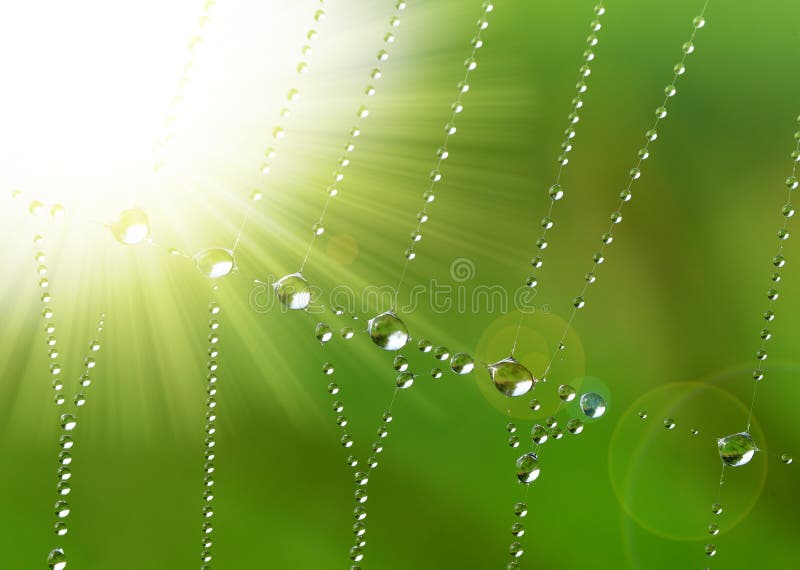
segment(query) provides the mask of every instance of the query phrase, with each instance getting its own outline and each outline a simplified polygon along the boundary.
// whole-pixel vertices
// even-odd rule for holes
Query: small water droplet
[[[398,316],[389,310],[371,319],[368,323],[368,331],[374,343],[382,349],[392,351],[401,349],[408,342],[409,338],[408,330],[402,320]]]
[[[121,243],[127,245],[133,245],[141,243],[149,237],[150,233],[150,229],[148,216],[144,210],[136,208],[126,210],[120,213],[115,220],[108,224],[113,236]]]
[[[535,381],[533,376],[529,370],[512,357],[509,357],[489,365],[488,368],[489,374],[496,388],[501,392],[508,397],[514,397],[524,395],[532,389]]]
[[[311,292],[309,284],[300,273],[294,273],[285,276],[276,282],[273,286],[277,296],[281,303],[286,307],[292,310],[301,310],[306,308],[310,304],[311,298]]]
[[[742,466],[749,463],[758,449],[750,434],[745,431],[724,437],[717,440],[719,454],[721,459],[725,465],[733,467]]]

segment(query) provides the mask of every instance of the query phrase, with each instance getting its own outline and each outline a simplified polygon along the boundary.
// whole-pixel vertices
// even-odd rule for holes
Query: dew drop
[[[665,428],[665,429],[670,430],[674,429],[676,424],[674,420],[672,418],[668,418],[663,421],[663,424]]]
[[[579,402],[582,413],[589,418],[599,418],[605,413],[607,404],[604,398],[600,395],[596,393],[590,392],[582,395]]]
[[[193,259],[198,270],[205,276],[211,279],[216,279],[230,274],[235,268],[235,263],[232,251],[224,248],[210,248],[201,251],[194,255]]]
[[[791,455],[787,453],[785,453],[781,455],[781,459],[782,463],[787,464],[787,465],[792,463],[793,459]]]
[[[472,372],[474,368],[474,360],[470,355],[462,352],[463,353],[457,353],[451,358],[450,365],[452,370],[457,374],[463,375]]]
[[[61,548],[56,548],[50,552],[47,559],[48,565],[51,570],[64,570],[67,565],[67,559],[64,552]]]
[[[326,343],[331,340],[332,336],[332,332],[330,327],[325,323],[317,323],[315,330],[315,335],[318,340],[322,343]]]
[[[507,397],[514,397],[523,395],[527,393],[533,388],[535,380],[531,372],[512,357],[510,357],[491,364],[487,367],[491,378],[496,388]]]
[[[758,449],[750,434],[746,432],[740,432],[717,440],[719,454],[721,459],[725,465],[733,467],[742,466],[749,463]]]
[[[133,245],[138,244],[145,240],[149,237],[150,231],[149,221],[146,213],[142,209],[135,208],[126,210],[120,213],[116,219],[108,225],[114,237],[121,243],[127,245]]]
[[[575,399],[576,395],[576,389],[569,385],[565,384],[559,386],[558,391],[559,398],[564,402],[570,402]]]
[[[414,379],[414,374],[407,372],[402,372],[396,376],[396,386],[401,389],[405,389],[409,388],[413,385]]]
[[[401,355],[397,355],[393,361],[393,366],[396,371],[400,372],[404,372],[408,369],[409,365],[407,360],[405,356]]]
[[[387,311],[371,319],[368,323],[368,331],[374,343],[381,348],[385,350],[398,350],[405,346],[409,338],[408,331],[405,325],[401,319],[391,311]]]
[[[516,462],[516,471],[518,480],[524,484],[530,484],[538,478],[540,474],[539,460],[537,455],[531,452],[529,452],[521,456]]]
[[[273,285],[274,289],[279,300],[286,308],[293,310],[301,310],[306,308],[310,304],[311,298],[311,292],[309,284],[299,272],[284,276]]]

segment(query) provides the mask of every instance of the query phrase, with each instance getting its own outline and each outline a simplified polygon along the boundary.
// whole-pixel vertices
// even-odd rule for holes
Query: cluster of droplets
[[[264,160],[260,167],[261,174],[265,177],[270,173],[272,166],[272,160],[276,157],[279,143],[286,136],[286,121],[289,117],[296,102],[300,96],[299,83],[294,83],[287,91],[284,102],[279,111],[280,120],[272,127],[270,134],[271,142],[264,154]],[[299,80],[308,73],[310,66],[309,61],[313,51],[312,46],[319,34],[317,25],[326,19],[327,13],[323,7],[315,7],[313,15],[314,25],[307,32],[302,46],[300,50],[300,58],[294,68],[296,76],[295,81]],[[250,193],[250,199],[254,201],[260,201],[263,196],[262,188],[255,188]],[[327,4],[327,0],[318,0],[321,5]]]
[[[515,464],[515,474],[519,483],[525,487],[523,501],[514,504],[514,513],[518,520],[527,516],[527,500],[530,484],[538,479],[541,471],[540,464],[540,449],[548,440],[561,440],[566,432],[572,435],[578,435],[583,432],[585,425],[584,421],[577,417],[569,418],[561,428],[556,417],[559,412],[571,403],[577,400],[582,416],[591,419],[598,419],[605,414],[607,407],[606,401],[601,395],[594,392],[586,392],[577,399],[577,390],[570,385],[564,384],[558,390],[560,401],[559,407],[554,414],[544,419],[543,423],[534,424],[530,432],[530,450],[517,458]],[[519,560],[525,552],[520,539],[526,531],[522,521],[516,520],[511,527],[512,540],[507,551],[511,558],[506,567],[509,570],[521,568]],[[508,436],[507,443],[512,448],[519,448],[520,440],[516,423],[509,421],[504,428]],[[541,408],[541,404],[533,399],[531,409],[538,412]]]
[[[584,95],[588,88],[587,81],[591,73],[591,64],[595,58],[594,48],[598,43],[598,33],[602,26],[599,18],[607,12],[602,2],[593,8],[595,17],[590,24],[591,34],[586,38],[587,48],[582,55],[582,64],[579,70],[579,77],[576,86],[576,94],[571,103],[571,111],[567,118],[568,124],[564,132],[564,138],[557,160],[558,168],[555,180],[548,190],[550,200],[547,213],[541,220],[541,234],[535,244],[538,251],[536,255],[532,260],[533,271],[526,281],[527,286],[533,288],[538,286],[538,270],[543,264],[543,253],[548,245],[548,233],[554,226],[553,212],[555,204],[564,197],[564,190],[561,184],[561,179],[564,169],[569,161],[569,154],[573,149],[576,132],[576,125],[580,119],[580,112],[584,104]]]
[[[755,382],[745,431],[717,439],[718,451],[723,465],[720,480],[720,492],[724,479],[724,475],[726,467],[739,467],[747,464],[759,450],[750,433],[751,422],[759,384],[765,376],[762,364],[768,357],[767,344],[772,338],[770,324],[775,318],[774,304],[779,297],[778,283],[782,280],[781,271],[788,262],[784,256],[784,246],[790,236],[789,221],[795,214],[795,209],[792,203],[793,195],[800,184],[797,174],[797,165],[800,160],[800,129],[794,133],[795,146],[791,154],[792,168],[791,173],[785,180],[787,196],[781,210],[782,223],[777,233],[777,249],[771,261],[772,267],[770,278],[770,285],[766,292],[767,307],[762,316],[766,324],[759,332],[760,343],[755,355],[758,364],[752,373]],[[714,537],[719,531],[717,519],[722,510],[717,501],[712,509],[714,518],[709,526],[709,533]],[[706,556],[714,556],[717,552],[716,546],[710,543],[705,546]],[[791,464],[792,458],[789,454],[783,453],[780,458],[783,464]],[[800,126],[800,115],[796,123]]]
[[[483,45],[482,33],[489,27],[489,15],[494,11],[494,2],[485,0],[482,5],[482,14],[477,23],[477,31],[471,42],[471,53],[464,62],[465,70],[464,78],[457,85],[457,96],[450,106],[451,112],[448,120],[443,127],[444,131],[443,140],[435,153],[435,164],[428,176],[428,185],[423,194],[423,206],[416,216],[417,221],[415,229],[411,232],[408,245],[404,252],[404,261],[399,280],[394,292],[394,304],[396,305],[398,295],[408,269],[409,262],[417,257],[416,247],[423,237],[422,229],[429,219],[428,210],[430,205],[435,199],[435,187],[442,179],[442,165],[449,156],[448,141],[457,133],[456,119],[463,110],[463,97],[470,91],[470,78],[472,73],[477,67],[476,54]]]
[[[43,235],[36,235],[33,240],[37,250],[34,255],[39,287],[42,291],[40,297],[44,327],[44,335],[49,373],[54,391],[54,401],[59,410],[58,418],[60,427],[58,443],[56,489],[57,499],[54,505],[55,522],[53,530],[57,537],[63,537],[68,534],[69,528],[67,521],[72,509],[67,499],[71,491],[71,486],[74,439],[73,433],[78,424],[78,412],[86,403],[86,391],[92,382],[91,374],[96,365],[95,356],[101,348],[100,338],[103,330],[105,314],[103,314],[97,324],[95,338],[89,342],[87,352],[82,362],[83,368],[77,382],[78,386],[74,395],[70,398],[66,395],[63,368],[57,361],[60,355],[56,333],[56,328],[53,322],[54,312],[51,306],[52,299],[46,255],[41,247],[44,240]],[[61,547],[52,550],[47,557],[50,568],[61,570],[67,566],[67,558]]]
[[[190,39],[187,45],[187,51],[182,70],[173,95],[168,104],[168,109],[161,126],[161,131],[153,146],[153,168],[156,173],[163,171],[166,165],[165,158],[165,151],[174,138],[173,130],[177,117],[177,112],[184,102],[186,88],[191,83],[193,71],[195,67],[197,51],[205,39],[204,35],[208,27],[213,10],[216,4],[216,0],[204,0],[201,16],[197,20],[195,33]]]
[[[203,488],[201,514],[201,570],[207,570],[211,568],[212,554],[212,542],[215,490],[216,433],[217,405],[217,388],[219,368],[219,333],[221,308],[216,299],[216,285],[212,290],[212,300],[209,305],[208,335],[206,387],[204,456],[202,484]]]
[[[311,228],[311,237],[298,273],[302,272],[308,260],[317,236],[322,235],[325,230],[324,223],[326,214],[332,198],[339,194],[339,186],[345,177],[345,171],[351,163],[351,158],[356,148],[356,142],[361,133],[361,126],[363,122],[369,115],[369,101],[377,92],[375,84],[383,76],[381,65],[389,59],[389,50],[396,39],[395,31],[400,25],[400,14],[407,8],[407,3],[403,0],[396,0],[393,13],[388,22],[388,30],[383,34],[381,47],[376,54],[377,65],[371,69],[369,74],[370,78],[363,91],[363,97],[356,110],[356,120],[348,132],[348,136],[341,155],[337,160],[337,166],[332,175],[332,182],[326,189],[327,196],[319,217],[313,224]]]
[[[431,369],[431,377],[435,379],[439,379],[443,377],[443,367],[453,373],[459,375],[465,375],[471,373],[475,368],[475,360],[471,355],[465,352],[459,352],[452,354],[448,348],[442,345],[434,346],[428,339],[422,339],[417,342],[417,346],[420,352],[430,354],[437,360],[446,363],[444,366],[438,365]]]
[[[328,382],[327,391],[333,400],[332,409],[340,433],[339,442],[347,453],[346,464],[353,470],[354,486],[353,534],[355,539],[348,553],[352,565],[350,570],[360,570],[359,563],[364,560],[366,546],[368,485],[371,474],[378,466],[378,458],[384,450],[385,441],[388,436],[390,425],[393,421],[392,409],[399,389],[412,385],[414,375],[408,371],[408,364],[403,356],[397,355],[393,361],[394,368],[399,374],[390,404],[382,415],[375,439],[370,445],[368,458],[362,463],[353,452],[355,441],[349,430],[344,404],[341,399],[341,388],[333,379],[335,368],[331,362],[326,360],[321,367],[322,374]],[[334,331],[326,322],[319,322],[315,328],[315,336],[324,349],[334,337]],[[347,326],[338,330],[338,336],[344,341],[352,339],[355,333],[353,328]],[[407,386],[401,386],[400,377],[408,374],[410,380]],[[335,310],[336,315],[342,315],[343,311]]]

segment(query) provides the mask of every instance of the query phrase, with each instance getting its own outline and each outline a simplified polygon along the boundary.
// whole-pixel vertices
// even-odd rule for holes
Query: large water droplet
[[[512,356],[489,365],[488,370],[491,378],[498,390],[508,397],[514,397],[524,395],[532,389],[535,381],[533,376],[529,370],[519,363]]]
[[[404,323],[390,310],[371,319],[368,324],[368,331],[374,343],[381,348],[385,350],[399,350],[407,343],[409,338],[408,331]]]
[[[742,432],[718,439],[718,448],[720,457],[724,464],[733,467],[741,466],[749,463],[758,449],[750,434],[746,432]]]
[[[606,412],[606,402],[604,398],[598,394],[593,392],[583,394],[580,399],[580,407],[584,415],[591,418],[599,418]]]
[[[517,477],[520,482],[524,484],[529,484],[537,479],[540,473],[539,460],[537,455],[531,452],[523,455],[518,459],[516,463]]]
[[[48,565],[51,570],[63,570],[67,565],[67,560],[65,555],[62,549],[56,548],[49,553],[47,561]]]
[[[293,273],[282,278],[274,284],[274,288],[280,302],[286,307],[292,310],[300,310],[304,309],[310,304],[311,298],[311,292],[309,284],[300,273]]]
[[[122,211],[109,227],[116,240],[125,245],[134,245],[140,243],[149,237],[150,231],[149,221],[146,213],[142,209],[135,208]]]
[[[209,248],[195,254],[193,258],[197,269],[204,275],[212,279],[223,277],[231,273],[235,267],[235,263],[232,251],[222,248]]]

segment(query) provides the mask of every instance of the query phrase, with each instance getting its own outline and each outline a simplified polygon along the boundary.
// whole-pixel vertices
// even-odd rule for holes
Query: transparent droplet
[[[401,355],[397,355],[393,361],[393,366],[395,370],[399,372],[403,372],[407,370],[409,366],[408,362],[405,356]]]
[[[512,357],[509,357],[489,365],[488,370],[491,378],[496,388],[501,392],[508,397],[514,397],[524,395],[532,389],[535,381],[531,372]]]
[[[549,188],[548,193],[552,200],[557,201],[562,199],[564,195],[564,191],[560,184],[554,184]]]
[[[705,546],[705,552],[707,556],[712,557],[716,555],[717,551],[715,545],[711,544],[709,544]]]
[[[582,413],[586,416],[592,418],[599,418],[606,412],[606,401],[602,396],[596,393],[590,392],[582,395],[579,402]]]
[[[64,414],[60,416],[60,424],[63,430],[68,431],[73,431],[77,424],[77,421],[74,415],[70,414]]]
[[[420,351],[426,353],[431,351],[432,349],[432,345],[430,341],[426,340],[423,339],[418,342],[418,347]]]
[[[530,484],[538,478],[540,473],[539,460],[537,455],[531,452],[522,455],[517,461],[516,464],[517,477],[520,482],[524,484]]]
[[[235,266],[234,256],[232,251],[224,248],[210,248],[201,251],[194,255],[193,259],[198,270],[205,276],[211,279],[215,279],[226,276],[234,270]]]
[[[513,448],[517,448],[519,446],[520,442],[519,438],[515,435],[513,435],[508,438],[508,442],[509,446]]]
[[[414,381],[414,374],[407,372],[402,372],[396,376],[396,386],[401,389],[406,389],[412,386]]]
[[[533,426],[531,433],[531,438],[534,443],[538,445],[544,444],[548,439],[548,433],[546,428],[539,424]]]
[[[711,505],[711,510],[714,515],[719,515],[723,512],[723,508],[721,504],[719,503],[715,503]]]
[[[687,42],[682,45],[682,50],[686,55],[693,53],[694,49],[695,49],[693,43],[691,42]]]
[[[315,329],[315,335],[318,340],[322,343],[326,343],[331,340],[332,336],[332,332],[330,327],[325,323],[318,323]]]
[[[726,466],[737,467],[749,463],[758,449],[750,434],[746,432],[741,432],[717,440],[719,454],[721,459]]]
[[[134,245],[140,243],[148,238],[150,233],[149,221],[147,215],[143,210],[136,208],[122,211],[115,220],[108,225],[113,235],[120,243],[128,245]]]
[[[435,379],[439,379],[441,378],[443,374],[441,369],[439,368],[433,368],[431,372],[431,376]]]
[[[703,28],[705,24],[705,20],[702,16],[698,16],[693,19],[693,26],[697,29]]]
[[[62,519],[68,517],[71,511],[69,504],[65,500],[60,500],[55,503],[54,510],[56,517]]]
[[[385,350],[399,350],[408,342],[409,336],[407,328],[401,319],[391,311],[387,311],[371,319],[368,323],[368,331],[374,343],[381,348]]]
[[[558,390],[558,394],[560,399],[565,402],[571,402],[576,396],[576,392],[575,388],[569,385],[565,384],[559,386]]]
[[[567,421],[566,426],[567,431],[572,434],[576,435],[580,434],[583,430],[584,426],[583,422],[574,418]]]
[[[710,535],[715,536],[719,534],[719,525],[716,523],[713,523],[709,524],[708,529]]]
[[[462,352],[463,353],[457,353],[451,358],[450,365],[453,372],[461,375],[471,373],[474,368],[474,360],[470,355]]]
[[[528,509],[526,504],[522,502],[519,502],[515,504],[513,509],[516,516],[521,518],[525,517],[528,513]]]
[[[348,448],[352,447],[353,443],[353,439],[349,434],[345,434],[341,437],[340,442],[343,447]]]
[[[300,273],[294,273],[286,276],[277,281],[273,286],[277,296],[282,305],[292,310],[301,310],[306,308],[310,304],[311,298],[311,290],[309,284]]]
[[[50,552],[47,559],[48,565],[51,570],[64,570],[67,565],[67,559],[64,552],[61,548],[56,548]]]
[[[532,399],[529,404],[530,409],[533,411],[537,411],[541,410],[541,404],[539,400],[537,399]]]
[[[675,425],[676,425],[675,421],[671,418],[668,418],[663,421],[663,424],[666,429],[670,430],[674,429]]]
[[[329,362],[325,362],[322,367],[322,370],[325,375],[331,375],[333,374],[335,370],[333,365]]]
[[[521,537],[525,533],[525,529],[523,524],[521,523],[513,523],[511,531],[513,536],[517,537]]]
[[[443,346],[439,346],[434,350],[434,354],[435,358],[441,360],[447,360],[450,356],[449,350]]]
[[[787,453],[782,453],[781,458],[782,463],[787,464],[787,465],[792,463],[793,459],[791,455]]]
[[[509,552],[513,557],[518,558],[522,556],[524,551],[521,543],[515,541],[510,544],[509,548]]]

